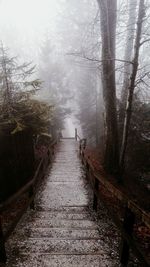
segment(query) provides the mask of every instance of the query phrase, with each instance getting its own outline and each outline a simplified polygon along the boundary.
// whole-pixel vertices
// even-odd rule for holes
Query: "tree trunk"
[[[145,15],[145,9],[144,0],[140,0],[139,5],[138,17],[137,21],[137,25],[135,42],[134,55],[132,67],[132,72],[130,77],[130,81],[128,89],[128,94],[126,107],[124,124],[123,131],[122,143],[121,147],[120,160],[120,167],[123,171],[124,167],[125,155],[126,151],[129,133],[130,123],[131,122],[132,108],[133,98],[134,94],[135,82],[138,69],[138,65],[139,53],[141,37],[142,33],[142,29],[143,19]]]
[[[114,173],[118,171],[119,160],[118,141],[117,113],[116,106],[116,92],[115,69],[115,60],[114,62],[115,57],[116,35],[116,22],[117,0],[97,0],[100,10],[101,18],[100,16],[101,22],[102,46],[102,74],[103,94],[105,106],[106,118],[106,137],[105,160],[105,166],[109,171]]]
[[[130,0],[129,3],[128,7],[129,9],[129,14],[127,28],[128,26],[127,30],[126,43],[124,59],[125,60],[124,67],[124,76],[122,89],[121,96],[121,102],[123,106],[124,112],[125,110],[126,104],[128,91],[130,75],[131,75],[132,67],[130,63],[127,63],[131,61],[132,61],[133,53],[133,48],[135,33],[136,15],[137,0]]]

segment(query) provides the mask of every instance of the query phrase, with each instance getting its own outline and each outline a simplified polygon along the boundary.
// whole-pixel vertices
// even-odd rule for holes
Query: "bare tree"
[[[124,67],[124,75],[123,82],[121,100],[122,105],[123,104],[125,110],[125,108],[127,97],[127,89],[129,86],[129,82],[131,71],[131,64],[129,63],[132,59],[133,53],[133,48],[135,33],[136,15],[137,0],[130,0],[128,6],[129,11],[127,28],[126,43],[124,59],[125,60]]]
[[[102,73],[103,95],[105,104],[106,120],[106,138],[105,161],[105,166],[110,172],[114,172],[118,171],[119,156],[118,133],[117,119],[116,100],[116,92],[115,69],[115,60],[115,56],[116,34],[116,30],[117,8],[117,0],[97,0],[99,5],[100,13],[101,26],[102,44]]]
[[[142,29],[143,21],[145,14],[145,7],[144,0],[140,0],[139,3],[139,8],[138,12],[137,25],[135,41],[134,48],[134,55],[133,59],[132,70],[131,74],[128,88],[127,93],[127,101],[125,115],[124,125],[123,130],[123,134],[121,147],[120,158],[120,168],[122,169],[124,168],[124,164],[125,156],[127,145],[129,132],[131,117],[132,113],[133,99],[135,86],[137,73],[138,69],[139,52],[141,44]]]

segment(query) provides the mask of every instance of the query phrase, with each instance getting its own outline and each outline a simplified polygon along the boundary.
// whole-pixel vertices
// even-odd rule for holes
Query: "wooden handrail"
[[[91,162],[90,163],[90,159],[85,156],[84,149],[80,148],[82,149],[82,154],[84,157],[86,161],[90,167],[91,168],[93,177],[97,179],[102,184],[119,200],[123,202],[125,206],[128,206],[133,212],[137,214],[137,215],[141,220],[144,223],[150,228],[150,213],[148,213],[143,210],[133,201],[129,199],[127,195],[117,188],[109,181],[104,178],[99,172],[96,172]]]
[[[40,161],[40,162],[38,166],[32,179],[14,194],[6,200],[4,202],[0,203],[0,212],[4,211],[11,203],[18,199],[18,197],[25,193],[35,182],[39,171],[43,162],[44,162],[44,158],[43,157]],[[52,147],[56,144],[56,140],[54,140],[50,145],[50,147]]]
[[[0,215],[1,215],[1,213],[9,209],[12,203],[13,202],[17,201],[24,193],[28,192],[29,194],[29,198],[25,206],[26,207],[23,207],[19,213],[19,214],[11,224],[9,228],[5,234],[3,232],[2,225],[1,216],[0,217],[0,263],[5,263],[7,259],[5,247],[5,243],[7,239],[10,235],[14,229],[18,222],[29,205],[30,205],[31,208],[34,208],[34,197],[35,195],[34,186],[38,180],[41,167],[44,163],[47,158],[48,161],[48,154],[47,157],[43,157],[40,161],[33,177],[32,180],[31,180],[14,194],[5,201],[0,204]],[[55,139],[50,145],[50,147],[54,147],[54,146],[57,142]]]
[[[31,180],[19,190],[5,201],[0,204],[0,212],[2,212],[6,210],[11,204],[11,203],[15,201],[22,195],[29,190],[30,187],[34,184],[37,177],[37,175],[42,164],[44,160],[45,159],[41,159],[41,160],[35,173],[33,178],[31,179],[33,180]]]
[[[77,133],[77,137],[80,141],[82,139],[80,137]]]
[[[97,199],[100,198],[99,189],[99,183],[100,183],[120,201],[125,209],[128,209],[129,212],[124,218],[124,222],[127,221],[127,225],[124,229],[124,227],[121,220],[118,219],[116,215],[112,215],[112,217],[117,225],[121,231],[122,235],[122,244],[123,244],[121,256],[120,260],[123,264],[122,260],[126,262],[128,261],[129,253],[129,247],[132,247],[133,251],[135,251],[135,252],[137,256],[144,264],[143,266],[149,266],[149,260],[148,260],[146,255],[143,254],[140,250],[130,231],[127,230],[133,228],[134,223],[130,224],[129,214],[135,218],[135,214],[140,220],[142,222],[149,228],[150,228],[150,213],[148,213],[141,208],[132,200],[124,193],[113,185],[110,181],[106,180],[99,172],[95,170],[90,159],[90,158],[85,155],[85,148],[80,144],[79,148],[80,150],[80,154],[82,158],[82,161],[86,168],[87,172],[87,176],[92,176],[92,183],[94,195],[93,200],[93,207],[97,212],[97,203],[98,203]],[[112,214],[111,210],[109,214]]]
[[[82,141],[80,140],[84,139],[86,138],[82,138],[79,136],[77,128],[75,128],[75,138],[77,142],[77,140]]]
[[[5,201],[1,203],[0,204],[0,212],[1,212],[7,209],[11,203],[17,200],[19,196],[20,196],[26,192],[27,192],[30,187],[35,183],[37,176],[43,162],[44,162],[44,158],[43,157],[40,161],[40,162],[36,170],[33,178],[26,184],[14,194]],[[56,140],[54,140],[50,145],[50,147],[52,147],[56,144]]]

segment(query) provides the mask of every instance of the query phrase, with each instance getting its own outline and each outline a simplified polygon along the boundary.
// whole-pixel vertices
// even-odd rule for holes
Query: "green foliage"
[[[45,103],[31,98],[32,99],[25,99],[21,101],[17,102],[13,104],[13,108],[11,112],[11,117],[7,112],[5,113],[1,113],[0,118],[0,126],[1,132],[5,133],[9,133],[13,134],[19,131],[26,129],[30,130],[32,134],[38,134],[42,132],[47,132],[50,123],[52,111],[52,107]]]
[[[33,97],[40,88],[42,82],[38,79],[31,79],[34,72],[35,67],[32,67],[30,63],[29,64],[25,63],[26,64],[19,65],[16,58],[10,58],[6,52],[2,46],[0,49],[0,134],[14,134],[21,131],[27,129],[33,134],[38,134],[42,132],[47,132],[50,124],[52,112],[53,107],[45,102],[37,100]]]

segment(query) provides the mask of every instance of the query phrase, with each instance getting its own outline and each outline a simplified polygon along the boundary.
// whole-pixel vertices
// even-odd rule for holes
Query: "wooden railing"
[[[30,206],[31,209],[34,209],[34,199],[36,191],[37,186],[38,184],[44,176],[48,166],[50,164],[53,154],[54,156],[54,151],[56,143],[56,141],[53,141],[50,146],[49,151],[49,152],[46,156],[41,159],[38,165],[33,178],[25,185],[18,191],[13,195],[7,199],[7,200],[0,204],[0,263],[6,263],[7,257],[5,247],[5,243],[15,228],[20,219],[29,206]],[[4,234],[3,230],[2,217],[3,212],[9,210],[12,205],[12,203],[14,203],[21,199],[21,197],[26,193],[28,197],[26,202],[18,213],[13,221],[8,228]]]
[[[113,212],[111,208],[107,205],[105,206],[109,209],[109,213],[118,227],[121,232],[122,236],[121,246],[120,253],[120,262],[124,265],[122,266],[127,266],[129,258],[129,252],[130,247],[142,264],[142,266],[146,266],[146,267],[150,266],[149,260],[145,254],[141,249],[135,240],[133,235],[133,231],[135,223],[137,219],[144,223],[150,229],[150,214],[141,209],[135,202],[130,199],[127,195],[117,188],[97,171],[95,170],[89,157],[87,157],[85,152],[86,144],[86,139],[81,139],[78,135],[76,130],[76,140],[79,140],[79,149],[81,158],[86,170],[86,175],[89,179],[91,183],[93,190],[93,208],[96,212],[97,210],[98,201],[99,197],[102,200],[100,192],[101,186],[104,186],[117,200],[121,202],[122,206],[122,209],[124,209],[124,218],[119,218],[119,216]],[[104,200],[104,204],[106,204],[105,202]]]

